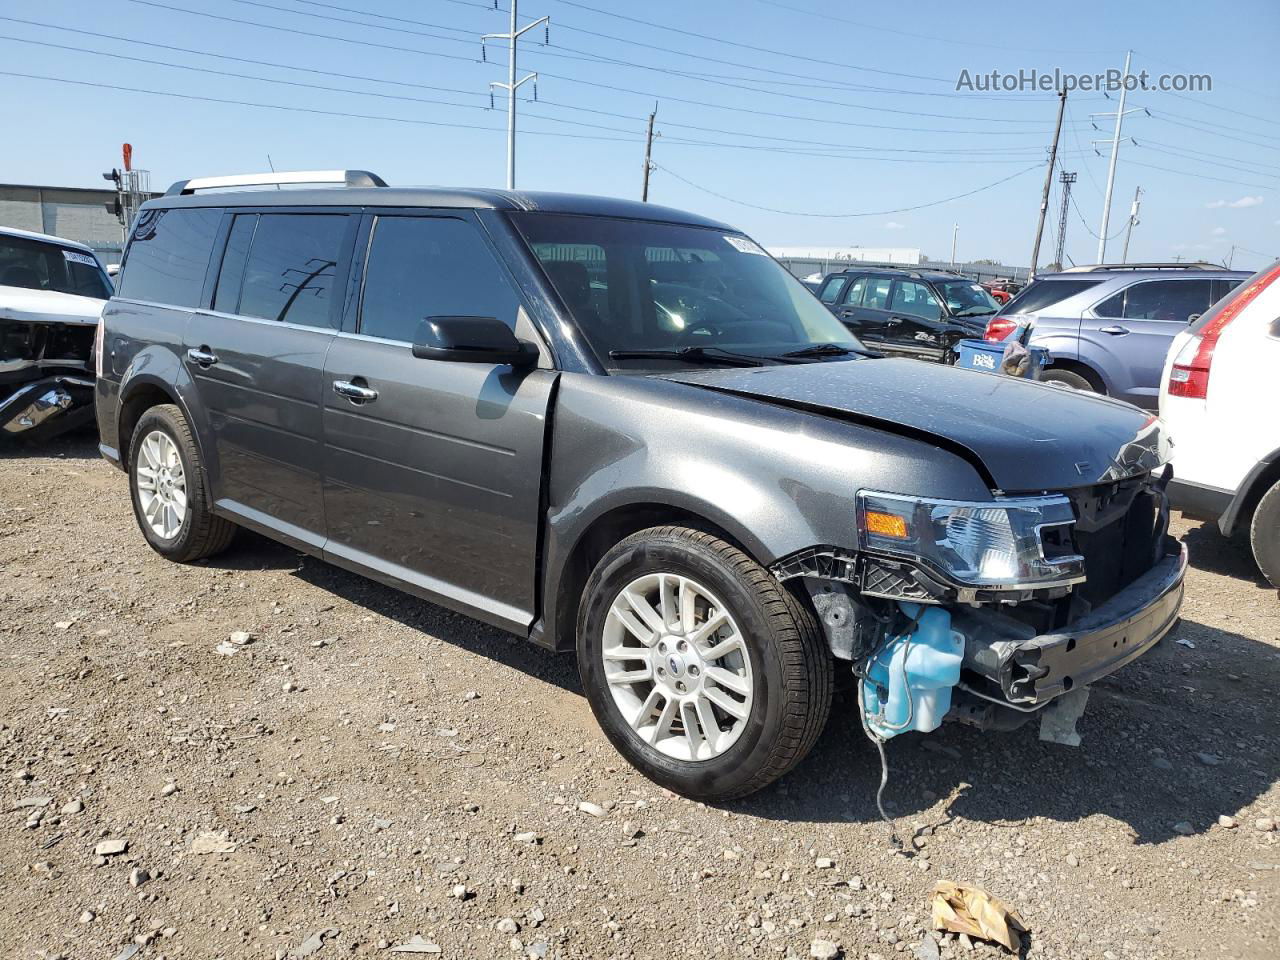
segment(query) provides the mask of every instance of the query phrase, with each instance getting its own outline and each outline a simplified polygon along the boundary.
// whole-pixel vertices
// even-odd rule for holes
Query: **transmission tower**
[[[1057,235],[1055,261],[1061,270],[1064,261],[1065,237],[1071,188],[1077,178],[1077,174],[1073,172],[1062,171],[1059,178],[1062,196]]]
[[[487,34],[481,37],[482,49],[482,59],[487,59],[485,52],[485,40],[508,40],[508,82],[494,81],[490,83],[490,97],[494,87],[505,90],[508,98],[507,148],[507,169],[506,186],[508,190],[515,190],[515,157],[517,89],[528,81],[533,80],[534,101],[537,99],[537,72],[530,73],[517,80],[517,53],[518,41],[523,34],[540,25],[544,26],[544,44],[549,43],[549,17],[545,16],[522,27],[518,27],[518,0],[510,0],[510,28],[508,33],[498,34]]]

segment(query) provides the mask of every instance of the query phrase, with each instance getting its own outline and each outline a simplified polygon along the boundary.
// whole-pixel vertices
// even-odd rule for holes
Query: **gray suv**
[[[1020,325],[1031,324],[1031,344],[1048,348],[1052,362],[1041,379],[1112,396],[1155,411],[1165,357],[1175,335],[1251,274],[1202,263],[1148,264],[1086,266],[1055,274],[1042,275],[999,311],[987,326],[986,339],[1003,340]]]
[[[1161,427],[1120,402],[901,358],[869,358],[840,322],[753,241],[731,227],[675,210],[622,200],[489,190],[391,189],[370,174],[340,171],[337,188],[219,192],[263,177],[184,181],[142,207],[98,335],[97,413],[104,455],[125,470],[140,532],[159,554],[182,563],[213,556],[244,526],[333,563],[578,658],[583,687],[606,736],[647,777],[692,797],[718,801],[757,791],[801,761],[825,726],[837,666],[854,674],[863,728],[877,743],[907,730],[930,732],[946,719],[1008,729],[1033,716],[1078,715],[1089,683],[1143,654],[1173,626],[1182,600],[1185,552],[1167,535]]]

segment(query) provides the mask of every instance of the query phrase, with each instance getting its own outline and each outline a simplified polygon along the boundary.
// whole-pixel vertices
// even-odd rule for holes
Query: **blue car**
[[[1051,360],[1041,379],[1118,398],[1150,410],[1156,410],[1164,358],[1174,337],[1250,274],[1208,264],[1146,264],[1087,266],[1038,277],[988,322],[985,339],[1002,340],[1024,326],[1031,325],[1030,344],[1049,349]]]

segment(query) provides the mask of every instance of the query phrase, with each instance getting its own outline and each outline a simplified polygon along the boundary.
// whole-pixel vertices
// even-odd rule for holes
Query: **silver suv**
[[[1143,654],[1174,625],[1182,597],[1186,552],[1167,535],[1161,427],[1128,405],[1028,382],[895,358],[869,358],[840,321],[752,240],[726,224],[651,204],[560,194],[388,188],[370,174],[339,172],[339,189],[216,192],[261,177],[182,182],[142,207],[99,331],[97,409],[104,455],[125,470],[140,533],[161,556],[188,563],[227,549],[238,526],[252,529],[316,556],[577,658],[584,689],[603,730],[621,753],[653,780],[692,797],[718,801],[757,791],[799,762],[815,743],[831,708],[834,670],[853,670],[864,727],[876,741],[954,720],[1005,729],[1036,715],[1078,715],[1085,686]]]
[[[1003,340],[1020,325],[1031,324],[1031,344],[1049,348],[1051,363],[1041,379],[1113,396],[1151,410],[1156,409],[1164,358],[1174,337],[1250,274],[1204,263],[1133,264],[1080,267],[1055,274],[1042,275],[1005,306],[987,325],[986,339]]]

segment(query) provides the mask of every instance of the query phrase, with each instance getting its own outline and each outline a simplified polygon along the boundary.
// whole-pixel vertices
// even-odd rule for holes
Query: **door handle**
[[[202,367],[208,367],[218,363],[218,357],[210,351],[206,345],[199,348],[192,348],[187,350],[187,356],[190,361],[197,364]]]
[[[1127,327],[1116,325],[1109,326],[1100,328],[1099,332],[1114,336],[1121,336],[1126,335],[1131,332]]]
[[[357,403],[374,402],[378,396],[378,392],[374,389],[344,380],[335,380],[332,387],[336,393],[347,398],[353,402]]]
[[[904,322],[904,318],[895,316],[890,316],[887,321],[887,325],[899,325]]]

